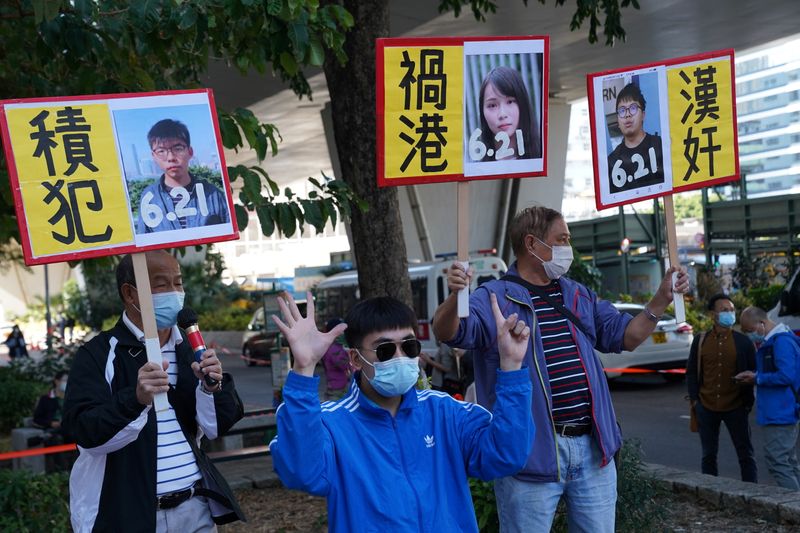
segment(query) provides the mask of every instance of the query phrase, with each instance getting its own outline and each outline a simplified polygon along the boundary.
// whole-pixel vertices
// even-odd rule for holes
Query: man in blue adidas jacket
[[[673,297],[671,277],[678,269],[670,268],[645,310],[635,317],[618,312],[614,306],[580,284],[563,276],[569,269],[572,259],[569,230],[561,214],[553,209],[535,205],[515,215],[508,233],[517,260],[507,272],[519,280],[502,279],[485,282],[471,296],[469,317],[459,319],[456,306],[457,291],[467,286],[470,277],[459,264],[453,264],[448,273],[448,283],[451,293],[435,312],[433,327],[435,336],[453,346],[473,350],[477,401],[493,412],[496,408],[494,387],[498,356],[493,340],[496,332],[489,301],[495,297],[503,314],[515,313],[531,325],[532,338],[523,361],[533,387],[532,412],[537,431],[526,465],[516,476],[498,479],[495,484],[501,532],[549,531],[559,499],[565,498],[569,531],[590,531],[594,533],[613,533],[615,528],[616,478],[613,456],[621,445],[621,438],[602,365],[594,350],[605,352],[632,350],[649,337]],[[682,293],[688,290],[688,275],[680,271],[674,290]],[[551,303],[559,304],[573,316],[568,317]],[[550,301],[532,294],[532,289],[545,294]]]
[[[755,383],[757,398],[757,422],[763,429],[765,458],[770,472],[779,486],[800,491],[800,466],[797,459],[796,446],[798,435],[798,411],[797,392],[800,385],[797,378],[800,373],[800,341],[786,325],[772,322],[764,310],[752,306],[746,308],[740,316],[741,329],[758,347],[756,354],[756,373],[745,371],[734,377],[745,383]]]
[[[313,299],[308,295],[308,317],[302,317],[293,301],[278,300],[284,319],[273,318],[289,342],[295,361],[283,390],[284,402],[277,411],[278,435],[270,444],[276,472],[287,487],[327,497],[329,529],[333,532],[478,532],[467,476],[488,480],[513,474],[523,466],[533,440],[534,426],[531,417],[531,386],[527,371],[521,367],[531,331],[514,313],[505,319],[493,300],[499,357],[494,414],[475,404],[458,401],[438,391],[416,391],[420,345],[415,336],[417,320],[411,308],[391,297],[367,299],[352,308],[344,323],[323,334],[317,330],[314,320]],[[357,371],[347,396],[336,402],[319,403],[318,382],[312,371],[333,340],[345,330],[352,364]]]

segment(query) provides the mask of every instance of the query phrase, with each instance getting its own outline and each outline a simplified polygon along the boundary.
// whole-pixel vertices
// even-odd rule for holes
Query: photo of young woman
[[[488,149],[482,160],[484,162],[508,159],[528,159],[541,157],[541,145],[538,133],[538,128],[534,128],[535,121],[531,106],[531,98],[519,72],[511,67],[501,66],[491,69],[482,82],[479,94],[479,102],[481,129],[481,140]]]
[[[539,39],[513,40],[470,41],[464,42],[464,82],[463,107],[464,177],[517,177],[541,175],[544,171],[546,109],[547,105],[545,42]]]

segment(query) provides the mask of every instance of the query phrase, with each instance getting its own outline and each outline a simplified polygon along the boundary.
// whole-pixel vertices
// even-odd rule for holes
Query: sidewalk
[[[735,509],[766,520],[773,523],[781,522],[793,525],[800,525],[800,492],[775,486],[747,483],[734,479],[711,476],[677,469],[661,465],[644,463],[644,471],[658,480],[667,490],[692,497],[718,508]],[[223,463],[216,465],[233,489],[280,487],[281,483],[273,470],[272,458],[268,456]]]
[[[800,525],[800,492],[775,486],[749,483],[734,479],[712,476],[673,468],[656,464],[643,463],[644,472],[651,475],[667,489],[673,492],[689,496],[718,508],[733,509],[773,522],[783,522],[793,525]]]

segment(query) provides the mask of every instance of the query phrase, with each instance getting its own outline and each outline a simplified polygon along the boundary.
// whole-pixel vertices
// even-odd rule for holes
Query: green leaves
[[[37,23],[51,20],[59,14],[59,9],[62,2],[58,0],[33,0],[32,3],[34,11],[34,18]]]

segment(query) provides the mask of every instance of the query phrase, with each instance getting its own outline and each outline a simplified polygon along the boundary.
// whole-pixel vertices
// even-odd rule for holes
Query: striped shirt
[[[552,409],[554,423],[561,424],[591,423],[591,399],[585,370],[575,341],[569,327],[568,319],[546,301],[535,294],[531,294],[542,340],[552,396]],[[549,285],[539,287],[554,300],[563,305],[563,298],[558,280],[553,280]]]
[[[194,482],[202,478],[192,450],[178,423],[174,409],[171,405],[167,411],[156,411],[157,431],[157,482],[156,491],[158,496],[186,489],[192,486]],[[176,386],[178,376],[178,368],[176,358],[176,337],[180,339],[177,329],[173,328],[172,334],[166,343],[160,347],[163,359],[169,362],[167,370],[170,386]],[[123,313],[123,320],[136,337],[143,337],[143,333]]]

